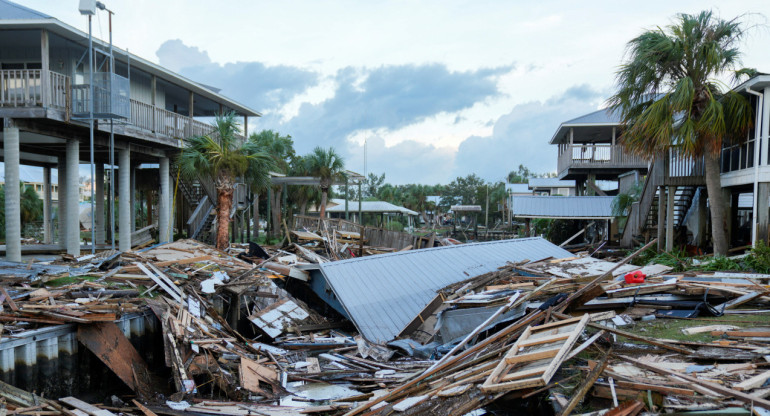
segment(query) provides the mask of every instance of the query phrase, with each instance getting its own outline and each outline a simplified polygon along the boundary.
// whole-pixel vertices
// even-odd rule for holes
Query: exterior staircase
[[[705,185],[705,170],[702,160],[695,160],[679,155],[675,149],[670,149],[666,154],[654,160],[649,167],[643,190],[639,200],[633,204],[621,239],[621,244],[626,247],[635,246],[636,242],[649,241],[657,234],[660,187],[664,185],[668,189],[674,188],[674,209],[673,222],[675,231],[683,226],[688,213],[692,206],[694,197],[698,188]]]

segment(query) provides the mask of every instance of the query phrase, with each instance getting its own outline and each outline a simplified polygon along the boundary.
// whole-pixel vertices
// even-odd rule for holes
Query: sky
[[[346,168],[361,173],[386,173],[386,182],[437,184],[474,173],[489,181],[501,181],[521,164],[541,173],[556,171],[557,148],[547,144],[560,123],[601,108],[614,89],[614,75],[621,63],[626,43],[643,31],[671,23],[676,13],[695,13],[708,8],[727,20],[739,16],[751,29],[742,46],[744,66],[770,73],[770,0],[692,1],[584,1],[550,0],[534,2],[514,1],[336,1],[292,0],[284,1],[240,0],[102,0],[115,14],[113,22],[115,45],[204,84],[221,88],[221,93],[260,112],[264,117],[249,121],[249,134],[268,128],[293,137],[298,154],[308,153],[317,146],[332,147],[345,158]],[[87,32],[87,20],[77,12],[78,0],[16,0],[21,4],[48,14]],[[94,21],[94,36],[108,39],[107,15],[101,12]]]

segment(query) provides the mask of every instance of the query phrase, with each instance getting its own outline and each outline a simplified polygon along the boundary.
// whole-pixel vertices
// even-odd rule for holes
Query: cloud
[[[446,183],[447,172],[451,171],[454,161],[455,149],[444,147],[440,147],[411,140],[406,140],[395,145],[387,147],[384,140],[377,135],[367,139],[367,172],[379,174],[385,171],[386,175],[386,182],[393,184],[419,183],[430,184]],[[347,146],[346,166],[364,166],[363,159],[363,145],[356,145]],[[362,169],[359,173],[363,173]]]
[[[223,94],[261,112],[267,112],[281,107],[297,95],[318,83],[320,75],[315,72],[292,66],[268,66],[259,62],[238,62],[221,65],[210,60],[207,52],[194,47],[186,46],[181,40],[168,40],[161,45],[157,52],[160,64],[178,72],[194,81],[220,89]]]
[[[425,120],[440,113],[454,113],[471,107],[475,104],[500,95],[496,81],[497,77],[512,70],[512,66],[489,68],[463,72],[451,71],[443,64],[428,64],[424,65],[391,65],[370,69],[342,68],[334,75],[337,86],[333,96],[316,104],[304,103],[295,116],[276,128],[287,132],[293,136],[300,152],[305,151],[320,143],[329,146],[342,147],[347,145],[347,138],[358,131],[383,129],[393,131]],[[265,119],[266,125],[274,124],[275,120]]]
[[[586,84],[570,87],[563,94],[551,97],[543,101],[533,101],[516,105],[511,112],[500,117],[495,123],[492,135],[484,137],[474,136],[468,138],[461,143],[455,157],[453,176],[464,176],[472,172],[489,181],[498,181],[503,179],[507,173],[522,164],[539,173],[556,171],[557,151],[555,146],[548,144],[553,134],[561,123],[576,117],[596,110],[606,97],[605,93],[594,89]]]

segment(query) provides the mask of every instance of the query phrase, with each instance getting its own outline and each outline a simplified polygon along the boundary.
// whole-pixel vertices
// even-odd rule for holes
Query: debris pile
[[[676,272],[662,265],[635,266],[629,263],[641,250],[617,262],[571,255],[540,239],[522,239],[514,243],[478,243],[336,261],[308,247],[307,242],[278,249],[249,245],[223,252],[189,239],[128,253],[106,252],[44,264],[0,263],[3,343],[15,342],[38,329],[66,323],[76,328],[77,339],[126,385],[127,393],[89,404],[83,397],[45,398],[4,383],[0,389],[7,412],[103,416],[111,414],[176,414],[181,411],[205,414],[260,415],[320,414],[333,415],[459,415],[503,408],[511,415],[534,410],[565,415],[589,408],[614,414],[667,413],[697,410],[770,411],[770,309],[770,275],[727,272]],[[115,322],[137,312],[156,318],[163,347],[162,365],[146,361]],[[452,262],[446,269],[415,270],[426,257],[424,264]],[[494,257],[477,259],[493,251],[511,260],[492,267]],[[542,259],[523,259],[539,252]],[[385,283],[378,273],[392,276]],[[519,254],[506,254],[512,246]]]

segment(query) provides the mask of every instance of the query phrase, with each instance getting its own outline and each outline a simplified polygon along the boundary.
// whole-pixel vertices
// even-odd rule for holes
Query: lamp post
[[[88,48],[89,70],[89,134],[90,142],[89,146],[90,150],[90,175],[91,185],[90,190],[91,204],[91,253],[95,254],[95,225],[96,221],[95,214],[95,189],[94,185],[95,175],[94,150],[94,97],[93,74],[93,49],[92,26],[92,17],[95,13],[96,5],[96,1],[81,0],[79,8],[80,14],[88,16]]]

